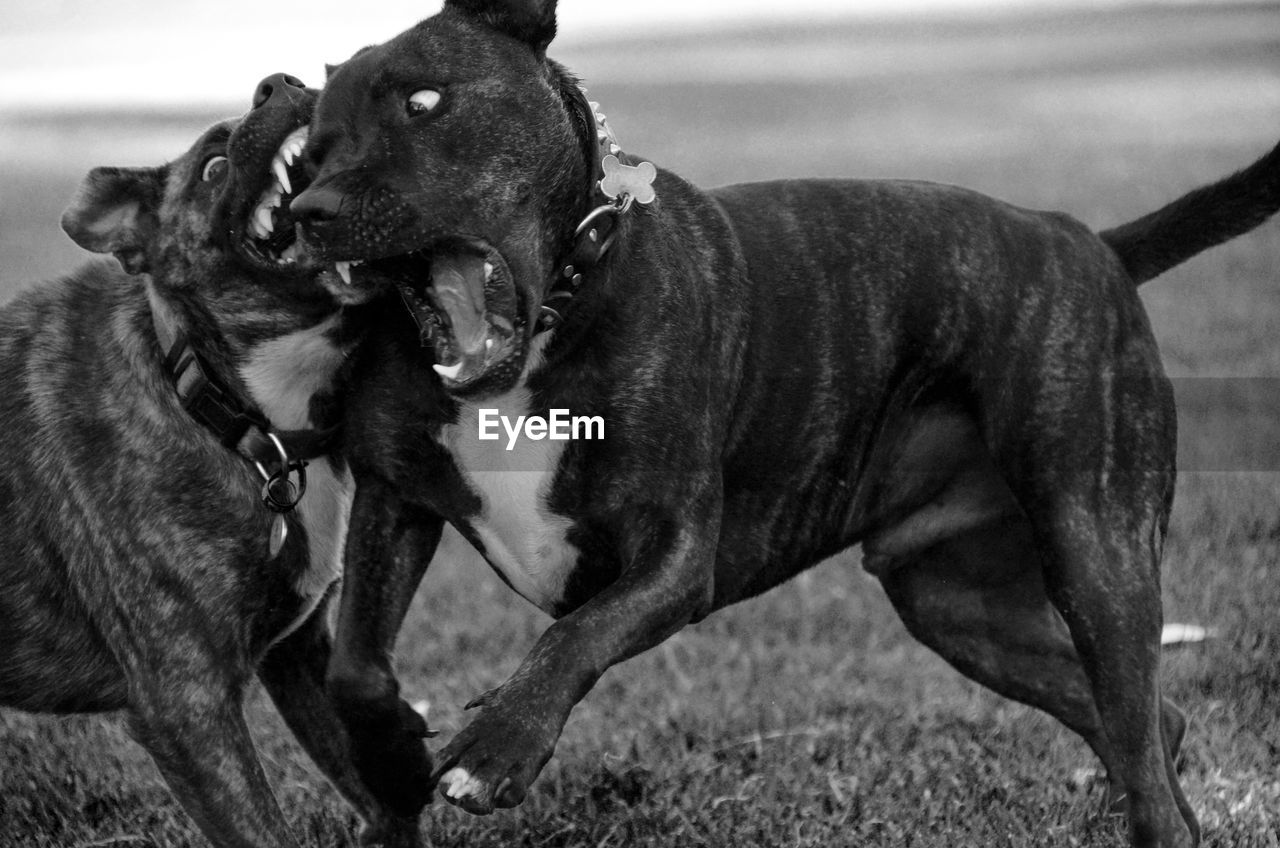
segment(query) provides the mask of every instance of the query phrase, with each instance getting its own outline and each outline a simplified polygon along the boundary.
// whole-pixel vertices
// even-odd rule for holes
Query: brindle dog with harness
[[[64,279],[27,290],[0,310],[0,451],[0,704],[34,712],[125,711],[129,728],[211,843],[220,848],[298,845],[272,793],[242,715],[242,696],[255,671],[301,744],[361,815],[366,840],[401,846],[420,845],[416,818],[399,815],[406,804],[395,790],[380,794],[360,780],[354,759],[379,757],[380,745],[357,750],[323,688],[330,639],[324,613],[339,580],[352,477],[337,454],[334,382],[349,349],[337,303],[314,279],[334,269],[310,265],[296,250],[286,206],[302,175],[299,164],[316,93],[279,73],[261,82],[249,114],[214,126],[177,160],[158,168],[96,168],[86,177],[63,219],[64,230],[82,247],[120,260],[95,262]],[[423,728],[410,712],[403,724],[418,747]]]

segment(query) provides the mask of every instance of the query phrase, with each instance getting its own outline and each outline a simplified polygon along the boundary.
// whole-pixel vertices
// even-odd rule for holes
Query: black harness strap
[[[273,430],[267,418],[256,408],[243,400],[219,379],[190,344],[186,333],[174,327],[164,309],[152,307],[152,318],[163,356],[163,366],[182,407],[192,418],[211,432],[223,446],[256,465],[267,483],[296,471],[301,475],[307,461],[331,453],[337,441],[341,425],[323,429],[284,431]],[[291,503],[276,503],[285,512],[297,504],[296,499]]]

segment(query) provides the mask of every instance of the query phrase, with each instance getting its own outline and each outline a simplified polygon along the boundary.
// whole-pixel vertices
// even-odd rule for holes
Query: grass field
[[[1100,816],[1091,755],[1077,739],[1044,716],[980,690],[910,639],[854,552],[831,561],[762,599],[728,610],[609,673],[573,714],[555,756],[522,809],[476,820],[442,804],[431,808],[424,828],[440,846],[1098,846],[1122,844],[1116,821]],[[966,185],[1026,206],[1064,209],[1099,227],[1116,224],[1255,159],[1280,137],[1280,16],[1273,7],[1212,7],[785,30],[584,46],[560,57],[584,75],[625,145],[703,184],[798,175],[909,176]],[[1219,638],[1166,654],[1165,687],[1192,719],[1181,778],[1211,846],[1280,846],[1280,470],[1273,441],[1248,437],[1255,422],[1277,432],[1269,414],[1280,373],[1280,227],[1275,223],[1188,263],[1143,290],[1168,366],[1185,397],[1181,477],[1164,568],[1166,619],[1214,626]],[[49,718],[0,710],[0,846],[179,846],[203,844],[149,763],[112,717]],[[84,170],[94,164],[143,164],[177,153],[218,111],[183,115],[0,116],[0,294],[71,269],[82,257],[57,229],[57,214]],[[463,702],[506,678],[548,621],[507,590],[453,540],[432,566],[401,639],[399,664],[410,699],[430,699],[432,723],[448,736],[464,724]],[[259,691],[248,703],[260,746],[287,812],[306,846],[348,845],[353,819],[307,762]],[[1255,387],[1251,423],[1197,400],[1201,388],[1229,376]]]

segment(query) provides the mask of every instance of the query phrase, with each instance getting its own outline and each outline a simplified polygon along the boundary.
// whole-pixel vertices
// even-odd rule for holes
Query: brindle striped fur
[[[1189,848],[1199,831],[1173,768],[1185,720],[1160,694],[1158,566],[1175,481],[1175,404],[1135,284],[1263,220],[1280,206],[1280,151],[1240,174],[1102,238],[1066,215],[1024,210],[961,188],[908,181],[797,180],[701,190],[659,168],[655,202],[624,215],[610,255],[592,269],[549,340],[503,375],[502,394],[472,385],[446,392],[396,302],[355,364],[348,450],[358,484],[332,678],[354,723],[393,729],[395,685],[388,658],[397,626],[431,549],[409,558],[396,546],[409,532],[433,546],[444,520],[456,525],[518,590],[557,617],[508,681],[476,701],[481,711],[440,753],[439,787],[449,801],[478,814],[518,804],[552,753],[570,711],[607,669],[721,607],[754,596],[855,543],[912,633],[975,681],[1051,713],[1091,744],[1128,809],[1134,846]],[[574,81],[543,52],[554,33],[554,0],[448,0],[442,12],[383,44],[363,50],[331,74],[312,123],[313,185],[293,206],[309,213],[308,232],[337,260],[367,260],[370,290],[387,255],[447,251],[450,236],[481,240],[501,254],[531,320],[556,279],[575,226],[599,199]],[[484,404],[545,417],[553,407],[606,418],[607,439],[527,452],[523,469],[464,424]],[[439,110],[405,116],[405,97],[427,83],[443,88]]]
[[[184,412],[164,370],[152,310],[164,310],[224,383],[271,415],[273,398],[257,398],[239,374],[264,344],[334,319],[336,304],[307,278],[268,273],[241,260],[227,245],[225,216],[267,151],[310,116],[314,92],[285,108],[277,104],[210,128],[183,156],[162,168],[94,169],[63,218],[69,234],[91,250],[114,253],[132,274],[99,259],[70,276],[23,292],[0,312],[0,626],[0,705],[41,712],[126,711],[128,725],[210,841],[219,848],[296,845],[264,775],[242,717],[241,698],[255,670],[301,742],[366,822],[366,836],[405,846],[419,844],[415,819],[397,814],[398,798],[375,795],[355,774],[352,746],[323,691],[329,647],[323,607],[336,586],[339,558],[311,556],[340,548],[350,496],[349,474],[340,462],[320,458],[310,468],[317,481],[291,520],[289,538],[276,559],[267,555],[271,515],[260,502],[257,471]],[[288,346],[259,369],[307,367],[317,350],[314,338],[298,352],[309,360],[290,364]],[[220,182],[201,180],[203,163],[230,150],[230,170]],[[305,403],[319,419],[329,406],[314,375]],[[335,322],[322,338],[337,349],[343,328]],[[329,422],[274,421],[280,428]],[[322,533],[338,534],[324,545],[315,544]]]

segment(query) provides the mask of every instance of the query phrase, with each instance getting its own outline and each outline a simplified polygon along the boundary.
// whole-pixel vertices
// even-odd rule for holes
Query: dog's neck
[[[564,320],[564,311],[571,306],[579,290],[605,258],[623,231],[624,220],[636,202],[646,206],[656,198],[652,185],[656,176],[656,168],[649,162],[629,159],[623,152],[598,103],[586,100],[587,90],[579,86],[573,93],[576,104],[570,110],[584,113],[585,130],[592,135],[585,145],[589,152],[588,173],[592,174],[582,217],[569,241],[570,246],[554,267],[554,279],[543,300],[538,321],[538,333],[561,325]]]
[[[239,319],[234,327],[220,326],[208,315],[195,316],[159,294],[153,285],[147,287],[150,309],[162,357],[162,366],[185,410],[227,446],[253,459],[270,448],[264,437],[269,433],[281,436],[290,446],[290,455],[300,458],[325,452],[333,438],[336,421],[316,421],[317,398],[334,394],[338,373],[347,356],[338,334],[342,311],[336,309],[310,324],[279,328],[265,318],[257,324]]]

